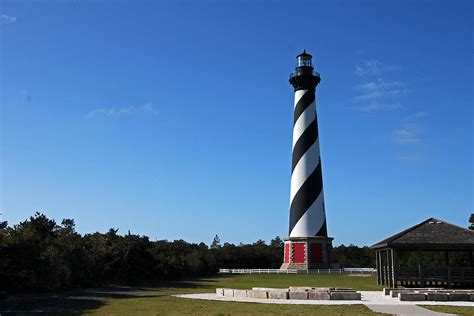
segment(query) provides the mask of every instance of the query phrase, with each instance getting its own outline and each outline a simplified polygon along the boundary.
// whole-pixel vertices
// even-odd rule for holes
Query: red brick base
[[[284,239],[285,245],[284,263],[282,264],[281,269],[301,269],[306,270],[306,269],[329,268],[330,260],[329,255],[333,238],[325,237],[292,237]]]

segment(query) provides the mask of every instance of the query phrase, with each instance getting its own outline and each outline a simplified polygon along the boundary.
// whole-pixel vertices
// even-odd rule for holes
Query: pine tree
[[[220,239],[217,234],[214,238],[212,243],[211,244],[210,248],[213,249],[217,249],[221,248]]]

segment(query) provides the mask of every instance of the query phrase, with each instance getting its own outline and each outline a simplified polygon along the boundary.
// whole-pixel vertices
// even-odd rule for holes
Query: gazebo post
[[[424,287],[425,286],[424,281],[424,271],[422,255],[422,250],[420,249],[418,249],[419,273],[420,283],[420,287]]]
[[[380,285],[381,285],[380,271],[379,262],[379,255],[378,251],[375,251],[376,271],[377,269],[377,284]]]
[[[381,284],[384,285],[385,285],[385,268],[383,264],[383,259],[382,250],[379,250],[380,270],[381,268],[380,274],[381,272]]]
[[[445,262],[447,273],[447,287],[450,288],[451,286],[451,273],[450,268],[449,251],[447,250],[445,250]]]
[[[397,286],[397,273],[396,262],[397,258],[396,257],[396,253],[394,248],[391,248],[391,252],[392,270],[392,285],[395,289]]]
[[[383,265],[383,261],[382,250],[379,250],[380,273],[380,280],[383,286],[384,284],[385,286],[385,269]]]
[[[390,253],[390,249],[389,247],[386,251],[387,257],[387,283],[389,287],[392,287],[391,280],[391,262],[389,254]]]

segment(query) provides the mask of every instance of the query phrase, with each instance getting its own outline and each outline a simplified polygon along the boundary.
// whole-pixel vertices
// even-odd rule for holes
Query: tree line
[[[221,243],[217,235],[209,247],[204,243],[189,243],[183,240],[168,241],[166,240],[152,241],[146,236],[128,233],[124,235],[118,234],[118,230],[113,228],[104,233],[80,234],[75,230],[75,223],[73,219],[65,219],[59,224],[39,212],[17,225],[9,226],[7,222],[0,222],[0,291],[51,291],[74,288],[81,288],[112,284],[132,285],[205,276],[217,273],[219,268],[279,268],[283,257],[283,241],[277,236],[268,244],[261,240],[251,244],[241,244]],[[347,246],[342,245],[333,249],[332,258],[343,266],[350,267],[374,267],[373,255],[367,247]]]

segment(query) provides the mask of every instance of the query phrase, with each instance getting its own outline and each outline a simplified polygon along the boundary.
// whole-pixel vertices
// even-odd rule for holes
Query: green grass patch
[[[291,286],[334,287],[349,287],[355,290],[382,290],[382,286],[377,285],[376,279],[376,275],[367,275],[331,274],[310,275],[298,274],[290,275],[262,274],[248,274],[244,275],[222,277],[216,279],[218,286],[215,287],[227,287],[241,289],[248,289],[252,287],[270,287],[283,288]]]
[[[151,297],[147,298],[132,299],[125,301],[113,302],[89,314],[96,315],[125,314],[137,314],[150,315],[154,314],[165,315],[187,315],[191,314],[206,315],[291,315],[297,314],[312,315],[382,315],[371,311],[366,306],[361,304],[355,305],[323,306],[299,305],[282,305],[268,304],[225,302],[198,300],[169,297]]]
[[[474,315],[474,307],[462,306],[456,306],[436,305],[418,305],[418,306],[437,312],[452,314],[459,315]]]
[[[121,315],[125,314],[162,315],[204,314],[209,315],[256,314],[271,315],[275,314],[336,315],[379,315],[361,304],[339,306],[319,305],[281,305],[197,300],[173,297],[170,295],[179,294],[214,292],[217,287],[248,289],[255,286],[262,287],[312,286],[317,287],[349,287],[359,290],[378,290],[382,288],[376,285],[376,280],[374,276],[353,276],[345,274],[297,275],[262,275],[240,275],[220,276],[209,278],[178,282],[161,283],[148,287],[111,287],[99,289],[76,291],[51,295],[34,295],[11,297],[0,302],[0,313],[9,311],[16,312],[41,312],[49,314],[60,313],[98,315]]]

